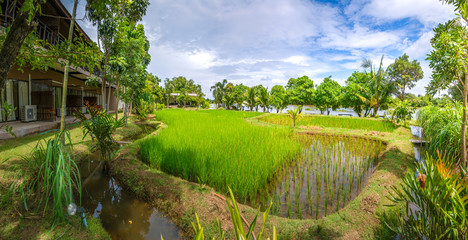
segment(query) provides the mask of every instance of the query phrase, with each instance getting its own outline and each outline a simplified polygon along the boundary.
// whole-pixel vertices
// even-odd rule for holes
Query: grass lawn
[[[67,239],[108,239],[109,237],[98,220],[87,214],[87,221],[90,228],[87,230],[80,226],[83,225],[79,219],[74,219],[73,224],[78,227],[73,227],[68,224],[62,224],[55,226],[51,231],[50,224],[50,220],[47,216],[45,217],[26,211],[23,206],[19,193],[15,193],[12,197],[8,196],[9,186],[15,181],[21,181],[20,174],[25,171],[28,156],[37,144],[46,140],[54,137],[54,131],[49,133],[32,135],[19,138],[0,141],[0,239],[56,239],[60,237]],[[89,153],[92,142],[90,137],[82,138],[82,130],[76,125],[69,128],[71,139],[74,145],[73,152],[76,161],[82,159],[85,155]],[[125,140],[140,135],[144,131],[143,126],[135,124],[135,117],[131,117],[128,127],[121,128],[116,131],[115,136],[116,140]]]

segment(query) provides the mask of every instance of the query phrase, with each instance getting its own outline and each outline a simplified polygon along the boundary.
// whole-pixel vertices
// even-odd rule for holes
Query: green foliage
[[[293,123],[293,128],[297,127],[296,126],[296,122],[298,118],[302,116],[301,114],[302,106],[298,106],[295,110],[288,110],[288,114],[291,119],[292,119]]]
[[[263,112],[266,112],[267,108],[269,108],[270,102],[269,104],[270,96],[268,92],[268,89],[261,85],[259,85],[258,90],[258,101],[260,105],[263,109]]]
[[[6,121],[16,109],[17,108],[13,108],[9,103],[5,102],[0,106],[0,121],[5,121],[4,123],[0,123],[0,130],[3,129],[11,135],[14,136],[16,135],[12,132],[13,128],[6,123]]]
[[[451,103],[442,107],[432,105],[422,108],[418,113],[417,121],[423,129],[425,138],[429,143],[426,147],[427,151],[435,158],[437,155],[437,151],[442,151],[444,155],[448,156],[451,159],[457,159],[460,157],[461,133],[462,111],[463,107],[458,103],[453,104]]]
[[[250,197],[256,197],[258,190],[262,188],[272,180],[280,169],[285,166],[299,154],[301,149],[299,144],[291,139],[294,132],[290,129],[280,128],[276,129],[257,126],[247,123],[243,118],[257,116],[259,113],[245,112],[212,110],[204,111],[184,111],[176,109],[159,111],[155,117],[169,126],[156,136],[144,139],[140,142],[142,159],[153,167],[188,180],[205,184],[223,192],[227,191],[226,186],[230,185],[235,195],[243,199]]]
[[[313,102],[313,95],[315,90],[313,81],[306,76],[301,77],[289,79],[288,83],[286,87],[287,94],[291,104],[297,105],[301,105],[310,104]]]
[[[400,212],[396,219],[385,218],[387,225],[404,239],[465,239],[468,235],[468,183],[466,177],[460,171],[456,169],[449,159],[445,159],[439,155],[438,159],[434,159],[430,156],[427,156],[426,160],[418,164],[416,169],[417,175],[413,173],[408,173],[403,180],[402,184],[392,187],[393,193],[390,199],[394,204],[402,204],[406,206],[406,212]]]
[[[237,84],[239,85],[235,85],[232,93],[234,98],[234,102],[236,103],[237,107],[238,110],[242,108],[243,108],[244,102],[245,102],[247,98],[247,94],[249,87],[246,86],[242,84]]]
[[[319,108],[322,113],[326,110],[329,116],[329,108],[336,110],[340,106],[341,102],[340,103],[341,97],[341,87],[336,81],[332,80],[331,76],[324,79],[323,81],[317,88],[314,95],[314,102],[315,106]]]
[[[270,92],[270,102],[273,107],[276,108],[277,112],[277,113],[282,112],[282,110],[286,108],[288,104],[288,101],[286,91],[284,87],[280,85],[277,85],[273,86]]]
[[[387,67],[388,74],[390,78],[396,85],[396,94],[402,101],[405,97],[405,92],[406,88],[410,89],[414,87],[417,81],[418,81],[424,77],[424,74],[421,67],[419,62],[417,60],[409,61],[409,56],[405,53],[400,57],[396,59],[394,63],[390,64],[388,68]]]
[[[370,105],[367,99],[370,99],[370,92],[369,85],[370,85],[369,81],[371,78],[368,73],[361,72],[355,71],[346,81],[346,85],[347,86],[343,87],[342,106],[347,107],[351,107],[360,117],[364,116],[365,118],[370,112]]]
[[[82,128],[83,134],[83,139],[89,134],[96,143],[98,148],[105,162],[110,161],[112,155],[116,147],[116,142],[112,136],[112,133],[118,128],[124,126],[125,118],[121,118],[120,120],[115,120],[115,118],[110,115],[100,106],[96,105],[92,106],[86,102],[85,105],[90,116],[89,120],[86,115],[80,112],[75,114],[75,116],[80,122]]]
[[[27,163],[27,169],[24,173],[23,177],[24,181],[13,187],[19,189],[22,193],[25,209],[29,210],[28,202],[35,199],[39,201],[32,206],[38,206],[43,213],[50,209],[52,210],[54,222],[60,222],[65,220],[64,210],[69,204],[74,202],[74,192],[77,191],[81,200],[81,180],[78,168],[70,155],[69,150],[72,146],[69,132],[65,131],[54,135],[56,137],[43,142],[44,144],[40,143],[34,148],[30,157],[24,158]],[[64,141],[61,140],[64,137]]]
[[[440,90],[446,89],[459,83],[464,87],[461,89],[468,88],[468,86],[464,86],[464,75],[468,70],[466,62],[468,58],[467,47],[468,49],[468,40],[466,36],[468,32],[464,25],[460,21],[460,19],[453,19],[444,24],[439,24],[434,30],[435,34],[431,41],[433,49],[426,59],[430,61],[430,66],[432,69],[432,77],[427,89],[428,93],[433,95]]]
[[[249,88],[247,92],[247,102],[251,112],[252,110],[253,112],[253,108],[257,106],[257,102],[258,100],[256,88],[252,87],[253,88]]]
[[[214,99],[215,97],[215,102],[217,106],[222,103],[224,96],[224,91],[225,87],[228,83],[228,82],[225,78],[222,82],[218,82],[209,89],[213,92]]]
[[[302,126],[312,126],[323,127],[338,128],[359,129],[371,131],[389,132],[393,132],[397,127],[393,123],[388,121],[382,120],[363,118],[342,117],[338,116],[327,116],[317,115],[313,116],[305,115],[296,122],[297,125]],[[271,123],[275,124],[284,125],[289,125],[291,121],[289,116],[284,114],[271,114],[261,118],[260,120]]]
[[[406,101],[399,101],[391,112],[391,118],[398,123],[402,123],[406,126],[406,122],[412,118],[412,114],[415,112],[416,108],[411,106],[409,102],[410,101],[404,100]]]
[[[165,108],[165,104],[163,103],[157,103],[156,106],[156,110],[163,110]]]

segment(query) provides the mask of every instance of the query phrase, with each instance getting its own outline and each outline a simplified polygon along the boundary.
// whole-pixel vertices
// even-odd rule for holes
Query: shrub
[[[394,192],[390,200],[395,204],[402,204],[406,206],[406,212],[400,212],[395,219],[384,217],[387,226],[404,239],[465,239],[468,235],[468,182],[466,176],[449,161],[439,155],[437,160],[428,155],[426,161],[418,164],[416,170],[417,174],[410,173],[405,176],[401,185],[391,187]]]
[[[397,122],[398,123],[402,123],[406,126],[406,122],[412,118],[412,114],[415,112],[416,108],[412,106],[411,105],[408,101],[399,101],[391,112],[391,116],[392,120]]]

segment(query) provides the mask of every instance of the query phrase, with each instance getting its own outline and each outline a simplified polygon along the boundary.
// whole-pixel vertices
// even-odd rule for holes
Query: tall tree
[[[405,52],[401,57],[397,58],[394,63],[390,64],[388,68],[387,67],[388,74],[391,80],[396,84],[395,88],[397,97],[401,100],[404,100],[405,96],[405,90],[413,88],[415,86],[416,82],[423,78],[424,76],[420,63],[416,60],[410,61],[408,56]]]
[[[444,24],[439,24],[434,30],[435,34],[431,41],[433,49],[426,59],[430,61],[430,66],[432,69],[432,78],[427,88],[428,93],[432,95],[439,90],[445,89],[458,84],[460,85],[459,91],[463,98],[463,117],[461,127],[461,139],[460,154],[461,162],[466,165],[467,154],[466,151],[466,122],[467,118],[466,114],[468,87],[468,31],[465,24],[466,21],[461,19],[453,19]]]
[[[263,108],[263,112],[267,112],[266,111],[270,104],[269,103],[270,97],[268,91],[268,89],[261,85],[259,85],[258,92],[258,101],[262,107]]]
[[[46,2],[45,0],[26,0],[23,4],[16,16],[12,24],[9,28],[6,34],[6,37],[1,47],[0,52],[0,89],[3,89],[5,86],[8,74],[17,57],[24,42],[30,33],[34,30],[37,25],[35,18],[36,14],[40,11],[42,4]]]
[[[388,80],[386,71],[383,66],[383,60],[384,56],[382,56],[378,69],[377,70],[370,59],[363,60],[362,67],[366,69],[370,69],[370,72],[368,74],[369,80],[370,96],[367,98],[363,96],[360,96],[363,101],[370,105],[373,109],[372,117],[376,116],[379,109],[381,108],[383,109],[387,107],[391,100],[390,96],[394,89],[394,84]]]
[[[341,104],[345,107],[351,107],[358,115],[360,117],[364,116],[364,117],[368,116],[371,108],[369,104],[362,99],[369,99],[370,97],[369,80],[371,79],[368,75],[368,73],[366,73],[355,71],[346,81],[346,85],[343,89],[342,103]]]
[[[220,105],[223,101],[224,95],[224,91],[225,87],[228,83],[228,82],[225,78],[222,82],[218,82],[209,89],[213,92],[214,99],[216,104],[217,109],[219,107],[219,103]]]
[[[270,102],[274,107],[275,108],[277,113],[282,112],[283,109],[286,108],[288,103],[286,91],[282,85],[276,85],[274,86],[273,86],[270,92]]]
[[[332,80],[330,75],[330,77],[326,77],[323,81],[317,88],[314,95],[314,100],[315,106],[320,108],[322,115],[325,109],[328,116],[330,112],[329,108],[336,110],[340,105],[341,101],[341,86],[336,81]]]
[[[242,84],[237,84],[239,85],[235,85],[233,92],[234,97],[234,101],[236,104],[238,110],[239,110],[243,109],[243,105],[246,100],[247,96],[247,93],[249,89],[248,87]]]
[[[311,104],[313,101],[313,95],[315,90],[313,81],[307,76],[301,76],[303,77],[289,79],[289,80],[286,86],[286,90],[287,92],[288,98],[292,104],[300,106],[302,106],[305,104]],[[299,111],[301,112],[302,111],[302,107],[301,107]]]
[[[60,131],[63,131],[65,128],[66,102],[67,98],[68,82],[70,65],[70,61],[67,57],[67,59],[65,59],[64,80],[62,87],[62,99],[61,116],[60,127]],[[76,13],[77,9],[78,0],[74,0],[74,2],[72,14],[72,18],[70,21],[68,40],[67,47],[67,52],[70,52],[72,44]],[[62,135],[62,140],[64,143],[64,135]]]
[[[252,87],[248,89],[247,94],[246,100],[250,109],[250,111],[253,111],[253,108],[256,106],[257,102],[257,92],[255,87]]]

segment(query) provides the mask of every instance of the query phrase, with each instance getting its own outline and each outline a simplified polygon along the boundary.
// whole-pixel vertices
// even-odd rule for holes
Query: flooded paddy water
[[[173,240],[182,239],[179,233],[179,228],[161,213],[149,204],[122,188],[114,178],[103,173],[101,167],[99,167],[99,153],[90,154],[87,160],[83,160],[79,165],[80,173],[82,177],[82,181],[86,181],[82,187],[82,205],[85,209],[87,214],[91,214],[95,218],[99,218],[103,227],[113,239],[161,239],[161,235],[166,240]],[[131,140],[139,138],[141,135],[145,135],[154,130],[154,126],[141,125],[143,130],[141,134],[127,137],[125,140]]]
[[[292,166],[280,172],[277,179],[258,199],[264,209],[273,201],[271,212],[277,215],[290,218],[320,218],[335,212],[344,207],[359,194],[366,184],[367,180],[374,171],[376,162],[381,152],[386,147],[382,142],[368,139],[361,139],[349,137],[328,136],[322,135],[303,135],[304,140],[306,146],[299,161],[295,162]]]

